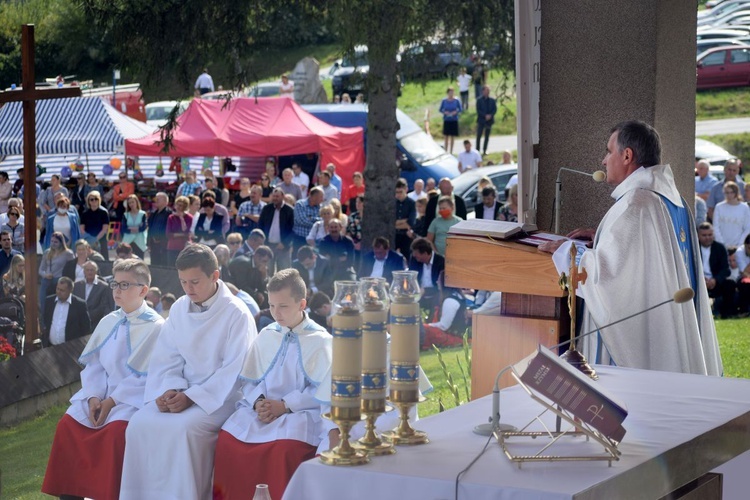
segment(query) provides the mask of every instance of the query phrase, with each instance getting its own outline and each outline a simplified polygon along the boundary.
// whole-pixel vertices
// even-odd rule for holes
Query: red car
[[[745,86],[750,85],[750,45],[739,46],[721,47],[708,50],[697,57],[697,89]]]

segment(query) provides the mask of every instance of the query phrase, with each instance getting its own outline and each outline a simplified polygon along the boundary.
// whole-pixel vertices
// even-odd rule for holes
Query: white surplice
[[[93,429],[88,416],[89,411],[88,400],[94,396],[102,400],[112,397],[117,403],[110,412],[104,424],[117,420],[128,421],[135,411],[143,406],[143,399],[148,361],[164,320],[144,302],[138,309],[128,314],[119,309],[101,319],[78,361],[85,366],[81,374],[81,389],[70,399],[71,405],[66,413],[83,425]]]
[[[128,426],[120,499],[158,500],[211,499],[214,449],[220,428],[232,413],[239,398],[238,379],[247,350],[257,335],[255,323],[244,303],[230,292],[223,282],[219,281],[216,299],[205,312],[190,312],[190,300],[186,295],[177,300],[173,306],[152,354],[145,390],[145,407],[134,414]],[[180,413],[160,413],[154,401],[169,389],[183,391],[195,404]]]
[[[580,256],[579,266],[585,269],[588,277],[585,284],[579,284],[578,293],[585,301],[584,332],[589,331],[643,310],[671,298],[679,289],[692,287],[671,217],[661,195],[677,206],[683,206],[671,169],[667,164],[636,170],[614,189],[612,196],[617,201],[607,212],[597,230],[593,249],[586,249]],[[697,299],[681,304],[669,304],[616,325],[604,329],[579,341],[577,346],[591,363],[611,363],[620,366],[665,371],[713,375],[722,375],[722,365],[706,287],[702,276],[697,236],[691,219],[689,238],[692,242],[692,258],[697,276]],[[565,261],[570,242],[559,248],[553,257],[560,271],[568,270],[559,263]]]
[[[305,315],[305,319],[292,330],[274,323],[263,329],[248,352],[241,377],[243,398],[237,405],[237,409],[221,428],[245,443],[263,443],[283,439],[298,440],[317,447],[320,442],[321,404],[315,398],[319,386],[331,366],[332,352],[331,336],[326,330]],[[262,395],[269,400],[284,400],[291,411],[268,423],[261,422],[252,407],[257,398]]]

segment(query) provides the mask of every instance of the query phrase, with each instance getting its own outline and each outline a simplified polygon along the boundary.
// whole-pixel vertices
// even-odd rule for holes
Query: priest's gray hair
[[[629,147],[633,153],[635,161],[639,166],[649,167],[661,164],[661,143],[659,134],[653,127],[641,121],[632,120],[621,122],[614,126],[610,131],[610,135],[616,132],[618,133],[617,140],[618,151],[621,152]]]
[[[132,258],[130,259],[119,259],[112,269],[113,275],[119,272],[128,273],[132,273],[137,278],[138,282],[146,286],[150,286],[151,280],[151,276],[149,266],[139,259]]]

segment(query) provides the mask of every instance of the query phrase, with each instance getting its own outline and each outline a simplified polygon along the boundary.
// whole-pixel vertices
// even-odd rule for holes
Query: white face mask
[[[66,214],[67,213],[67,209],[63,208],[57,208],[57,212],[62,215]]]

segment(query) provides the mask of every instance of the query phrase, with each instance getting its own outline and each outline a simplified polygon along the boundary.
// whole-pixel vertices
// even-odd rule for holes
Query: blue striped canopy
[[[98,97],[79,97],[75,98],[40,100],[36,104],[36,151],[38,155],[55,154],[76,155],[88,153],[112,153],[123,150],[125,139],[132,139],[142,137],[152,132],[153,128],[124,115]],[[21,102],[11,102],[0,108],[0,156],[23,154],[23,115]]]

